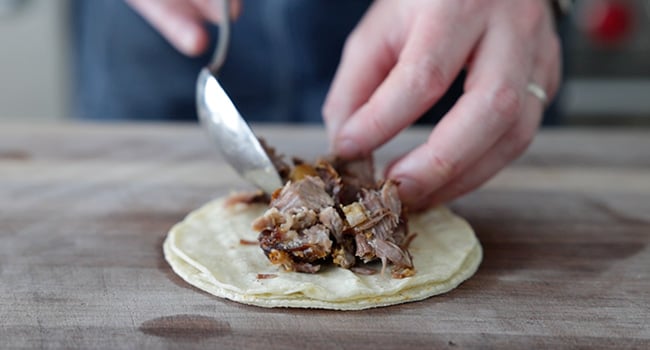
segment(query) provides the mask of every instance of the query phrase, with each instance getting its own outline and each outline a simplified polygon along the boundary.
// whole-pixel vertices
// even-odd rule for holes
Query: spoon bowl
[[[205,68],[200,73],[197,83],[197,110],[200,121],[227,161],[243,178],[257,186],[265,192],[270,194],[276,189],[282,186],[282,182],[273,163],[249,126],[240,114],[234,104],[209,69]]]
[[[283,185],[281,179],[272,161],[247,123],[241,115],[232,101],[217,80],[216,76],[224,62],[230,38],[230,0],[221,0],[223,17],[220,22],[219,35],[219,41],[210,65],[202,69],[197,80],[196,91],[196,102],[199,119],[211,138],[218,147],[228,163],[245,179],[269,194]]]

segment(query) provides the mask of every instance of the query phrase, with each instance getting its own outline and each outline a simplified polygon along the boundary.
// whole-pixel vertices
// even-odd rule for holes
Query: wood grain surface
[[[168,229],[192,210],[211,199],[234,190],[250,188],[227,167],[199,129],[193,125],[128,124],[118,125],[69,124],[56,125],[0,124],[0,348],[122,348],[359,349],[474,348],[607,348],[646,349],[650,347],[650,132],[642,130],[543,130],[527,154],[479,191],[453,203],[452,207],[473,225],[485,249],[484,260],[477,274],[453,292],[420,302],[358,312],[257,308],[219,299],[191,287],[174,275],[162,257],[161,245]],[[255,129],[283,152],[310,159],[327,151],[324,133],[320,128],[275,127],[259,126]],[[426,139],[426,130],[412,130],[380,150],[376,157],[382,164]]]

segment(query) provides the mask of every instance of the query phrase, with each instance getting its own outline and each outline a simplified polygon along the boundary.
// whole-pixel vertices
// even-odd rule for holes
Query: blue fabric
[[[220,81],[247,120],[279,122],[321,122],[320,109],[338,62],[344,40],[370,4],[370,0],[246,0],[242,16],[233,25],[231,45],[225,66],[220,74]],[[76,114],[82,118],[113,120],[195,120],[194,96],[196,79],[201,68],[209,61],[212,49],[202,57],[191,59],[180,54],[170,45],[146,22],[122,1],[112,0],[75,0],[73,4],[76,85],[75,94]],[[213,37],[216,41],[217,28],[212,28]]]
[[[243,14],[233,25],[231,44],[226,63],[220,74],[220,81],[246,119],[250,121],[322,123],[320,110],[338,63],[344,41],[370,5],[371,0],[245,0]],[[195,82],[200,69],[211,59],[212,48],[202,57],[190,59],[177,52],[162,36],[121,0],[72,0],[75,85],[74,104],[77,117],[98,120],[196,120],[195,103]],[[446,113],[463,91],[464,74],[460,75],[444,98],[419,120],[423,123],[433,123]],[[552,108],[545,121],[554,121],[556,108]],[[211,27],[212,36],[215,41],[219,29]]]

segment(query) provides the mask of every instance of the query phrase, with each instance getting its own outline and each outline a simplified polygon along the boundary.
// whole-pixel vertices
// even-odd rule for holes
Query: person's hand
[[[204,52],[208,46],[209,36],[205,26],[206,22],[218,23],[222,15],[220,9],[219,0],[126,0],[126,2],[138,12],[155,28],[177,49],[184,54],[190,56],[197,56]],[[232,0],[230,17],[237,17],[241,9],[241,0]]]
[[[554,29],[552,13],[547,0],[449,0],[445,1],[413,0],[404,1],[376,0],[365,16],[346,42],[341,62],[323,109],[323,114],[334,153],[347,158],[355,158],[368,154],[407,127],[426,111],[444,94],[460,71],[465,67],[468,73],[463,94],[452,109],[433,130],[427,142],[394,162],[385,175],[400,182],[400,197],[414,210],[455,198],[478,187],[524,151],[532,140],[540,121],[544,107],[543,101],[526,90],[529,83],[538,84],[551,97],[556,93],[560,78],[560,45]]]

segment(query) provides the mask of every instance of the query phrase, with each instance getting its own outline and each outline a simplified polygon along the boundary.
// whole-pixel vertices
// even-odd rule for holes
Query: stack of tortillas
[[[288,307],[356,310],[391,305],[424,299],[451,290],[474,274],[482,260],[482,249],[472,229],[464,220],[442,207],[408,217],[410,231],[418,233],[408,248],[412,254],[416,272],[414,276],[401,279],[392,279],[389,273],[369,275],[356,274],[352,271],[333,266],[325,268],[320,273],[310,274],[283,271],[280,267],[271,264],[258,246],[241,243],[257,240],[257,233],[250,228],[253,220],[263,214],[268,207],[263,204],[246,204],[226,205],[226,198],[216,200],[189,214],[186,218],[171,229],[164,243],[164,256],[175,272],[187,282],[211,294],[243,303],[265,307]]]

